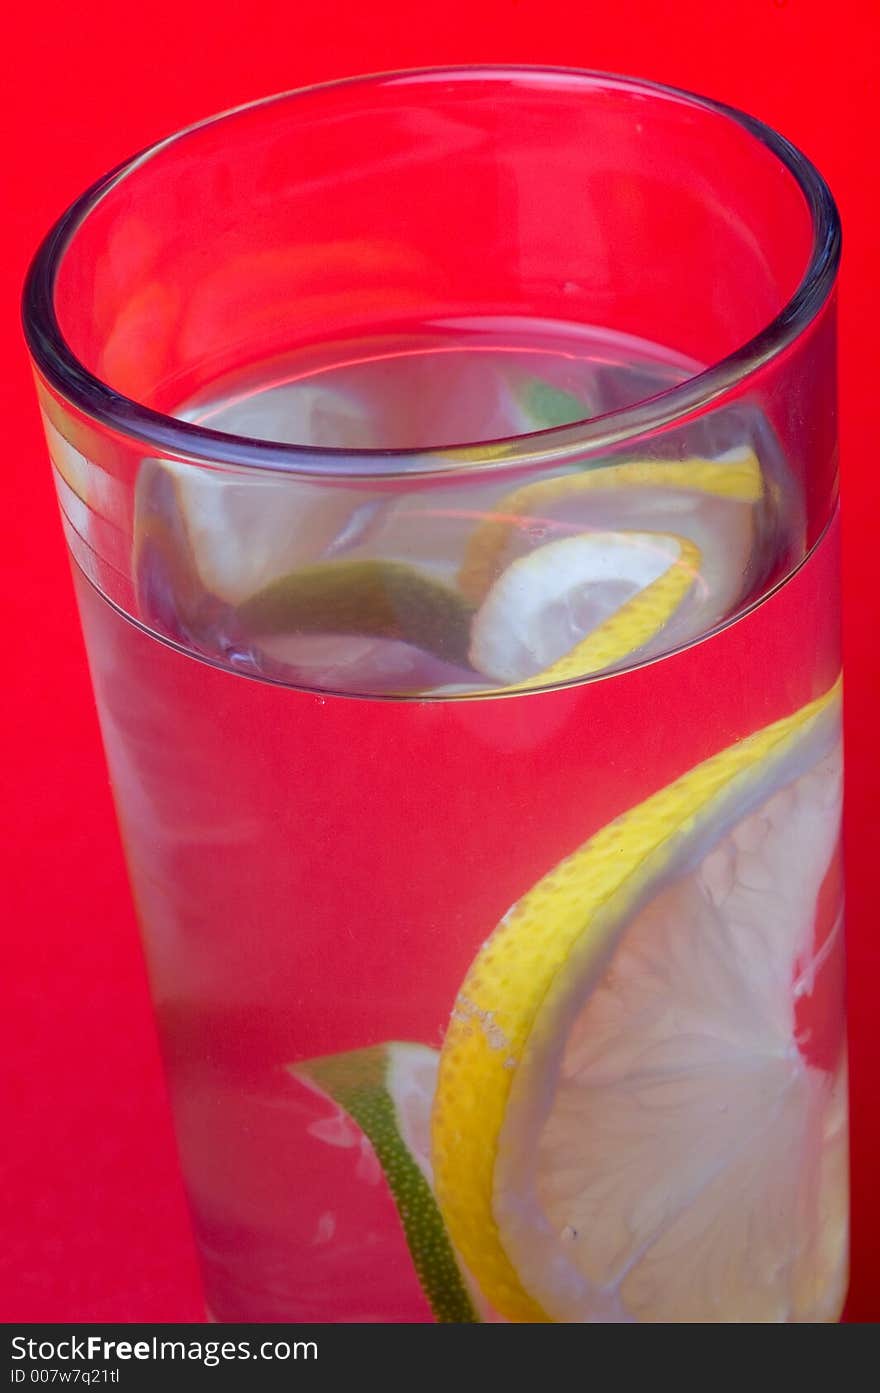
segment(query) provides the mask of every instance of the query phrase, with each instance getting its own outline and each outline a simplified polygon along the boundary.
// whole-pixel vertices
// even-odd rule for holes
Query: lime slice
[[[521,687],[586,676],[633,656],[662,631],[694,584],[701,560],[696,547],[682,537],[638,532],[599,533],[561,538],[515,561],[494,584],[473,621],[470,660],[474,668],[497,682]]]
[[[441,688],[464,686],[486,692],[487,682],[476,683],[474,674],[412,645],[398,640],[362,635],[301,633],[263,636],[251,645],[264,675],[319,691],[357,694],[362,696],[435,694]]]
[[[436,1080],[438,1053],[426,1046],[395,1042],[309,1060],[290,1067],[292,1073],[316,1086],[348,1113],[370,1142],[390,1188],[419,1280],[438,1322],[475,1323],[479,1320],[431,1190],[431,1169],[428,1157],[430,1111]]]
[[[194,576],[203,590],[220,602],[234,606],[300,566],[327,559],[340,551],[363,555],[377,527],[385,527],[379,550],[391,558],[408,559],[413,547],[405,496],[397,497],[346,484],[217,469],[171,460],[146,460],[140,470],[136,498],[135,536],[141,533],[138,514],[152,510],[158,474],[171,481],[172,489],[162,488],[168,531],[184,533]],[[207,406],[194,415],[204,423],[249,436],[347,448],[382,445],[380,400],[324,382],[296,382],[212,409]],[[519,393],[501,376],[492,386],[504,421],[510,415],[510,431],[517,432],[583,416],[585,408],[575,397],[537,380],[528,380]],[[449,521],[440,531],[450,574],[461,559],[464,529]],[[417,537],[417,559],[422,560],[421,538]],[[423,506],[417,492],[412,498],[417,509]],[[76,460],[69,467],[81,476]]]
[[[837,919],[819,944],[820,892],[835,857],[840,821],[840,700],[838,686],[823,698],[711,758],[603,829],[547,875],[508,912],[475,959],[458,996],[442,1053],[433,1120],[434,1187],[453,1243],[494,1308],[518,1321],[814,1321],[837,1318],[845,1288],[846,1244],[845,1076],[840,1037],[824,1068],[812,1062],[798,1027],[798,1010],[841,952]]]
[[[472,609],[454,590],[405,562],[372,559],[319,562],[281,577],[254,595],[236,611],[243,631],[255,637],[292,633],[367,635],[401,641],[435,654],[446,662],[466,666]]]
[[[755,453],[743,446],[712,460],[693,458],[679,462],[633,461],[559,475],[527,484],[498,501],[470,537],[459,573],[459,588],[473,602],[480,603],[500,575],[513,561],[542,545],[548,538],[594,531],[634,530],[675,534],[693,543],[700,552],[704,592],[713,598],[714,622],[732,609],[740,597],[755,548],[758,506],[764,495],[762,471]]]
[[[278,676],[346,691],[420,691],[437,684],[466,679],[471,607],[452,587],[406,560],[362,558],[308,560],[340,546],[357,547],[381,506],[375,498],[358,500],[350,490],[225,477],[197,467],[148,459],[141,468],[136,491],[134,565],[140,611],[146,620],[179,639],[245,652],[255,640],[255,665]],[[306,564],[292,566],[302,556]]]

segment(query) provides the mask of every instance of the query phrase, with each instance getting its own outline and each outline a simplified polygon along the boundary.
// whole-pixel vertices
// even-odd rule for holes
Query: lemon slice
[[[362,694],[428,692],[467,681],[474,670],[492,686],[519,688],[575,679],[613,667],[630,658],[647,659],[710,630],[740,599],[753,550],[755,501],[763,495],[760,467],[752,451],[739,450],[713,461],[692,460],[683,465],[631,463],[532,483],[516,494],[468,540],[467,511],[443,490],[415,488],[394,499],[348,486],[240,474],[170,461],[145,460],[136,488],[134,562],[139,603],[145,619],[182,641],[232,654],[269,676]],[[552,514],[547,525],[563,534],[539,548],[524,540],[538,506]],[[544,384],[532,384],[543,413],[573,411],[574,401]],[[486,483],[468,498],[473,506],[492,506]],[[504,565],[486,592],[483,582]],[[459,585],[452,579],[463,555]],[[473,595],[482,600],[475,620]]]
[[[673,534],[691,542],[702,556],[699,615],[683,610],[667,633],[667,649],[711,627],[732,611],[753,582],[759,536],[760,505],[765,493],[761,467],[753,450],[743,445],[713,459],[691,458],[681,462],[633,461],[533,481],[498,501],[470,537],[458,575],[459,589],[478,605],[501,574],[520,557],[541,548],[546,539],[592,531],[632,530]]]
[[[518,559],[496,581],[474,619],[470,647],[470,663],[478,671],[500,683],[524,686],[586,676],[633,656],[662,631],[697,581],[701,559],[697,548],[683,537],[639,532],[602,532],[562,538]]]
[[[508,912],[475,959],[457,999],[442,1053],[433,1120],[434,1187],[453,1242],[494,1308],[518,1321],[810,1321],[836,1318],[844,1295],[846,1258],[846,1176],[844,1068],[817,1067],[800,1048],[795,1003],[839,946],[833,930],[818,952],[814,939],[818,897],[838,842],[841,780],[839,690],[710,758],[603,829],[547,875]]]
[[[393,1042],[309,1060],[290,1067],[292,1073],[320,1090],[347,1112],[371,1143],[391,1191],[421,1285],[438,1322],[479,1322],[463,1275],[449,1241],[431,1189],[432,1176],[429,1155],[429,1116],[436,1080],[438,1052],[420,1044]]]

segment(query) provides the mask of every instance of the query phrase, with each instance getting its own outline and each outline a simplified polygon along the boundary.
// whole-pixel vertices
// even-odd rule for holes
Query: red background
[[[199,1283],[176,1164],[142,970],[60,530],[17,317],[17,297],[28,257],[51,220],[93,179],[152,140],[219,109],[302,83],[386,68],[447,62],[514,61],[586,66],[636,74],[689,87],[746,108],[782,130],[816,161],[834,188],[845,222],[845,255],[841,289],[841,422],[845,501],[845,637],[847,664],[848,808],[847,814],[853,1106],[854,1244],[850,1321],[880,1321],[880,1037],[873,1025],[880,959],[871,894],[880,847],[874,695],[880,670],[872,639],[879,619],[875,576],[878,474],[868,415],[876,392],[880,311],[876,97],[880,75],[880,14],[875,0],[741,0],[716,7],[703,0],[602,0],[448,0],[436,8],[391,0],[328,0],[309,6],[280,2],[155,0],[146,7],[41,0],[6,20],[3,50],[5,192],[0,269],[0,419],[3,423],[4,538],[0,558],[5,638],[0,731],[0,894],[7,947],[0,1026],[5,1143],[0,1161],[0,1320],[187,1320],[201,1317]]]

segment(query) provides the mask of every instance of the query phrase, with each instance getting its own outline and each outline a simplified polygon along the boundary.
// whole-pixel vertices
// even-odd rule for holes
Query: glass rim
[[[785,350],[817,316],[833,290],[841,255],[840,217],[831,190],[815,166],[795,145],[767,124],[734,107],[681,88],[628,76],[560,66],[505,64],[468,64],[393,70],[308,85],[238,105],[187,126],[154,143],[97,180],[56,221],[36,251],[23,284],[22,315],[25,338],[36,369],[65,400],[92,420],[148,447],[149,451],[213,465],[320,478],[431,476],[454,474],[466,463],[478,464],[481,471],[495,471],[564,459],[574,449],[597,451],[664,427],[707,406]],[[776,155],[800,188],[812,220],[812,248],[804,273],[792,296],[755,336],[699,373],[646,400],[585,420],[490,440],[410,448],[341,448],[266,441],[219,431],[160,412],[114,390],[76,357],[62,334],[54,306],[55,280],[65,252],[91,211],[141,166],[185,137],[245,112],[310,97],[313,93],[360,86],[485,78],[555,79],[684,102],[734,122]]]

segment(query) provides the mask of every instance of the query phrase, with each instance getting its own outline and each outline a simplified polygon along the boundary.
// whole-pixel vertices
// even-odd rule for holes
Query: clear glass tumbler
[[[60,220],[36,255],[25,290],[25,320],[156,1010],[211,1315],[228,1321],[829,1321],[841,1313],[847,1264],[847,1129],[839,828],[841,789],[834,287],[840,230],[830,193],[806,158],[761,123],[702,98],[640,82],[566,70],[470,68],[394,74],[318,87],[237,109],[163,141],[96,184]]]

